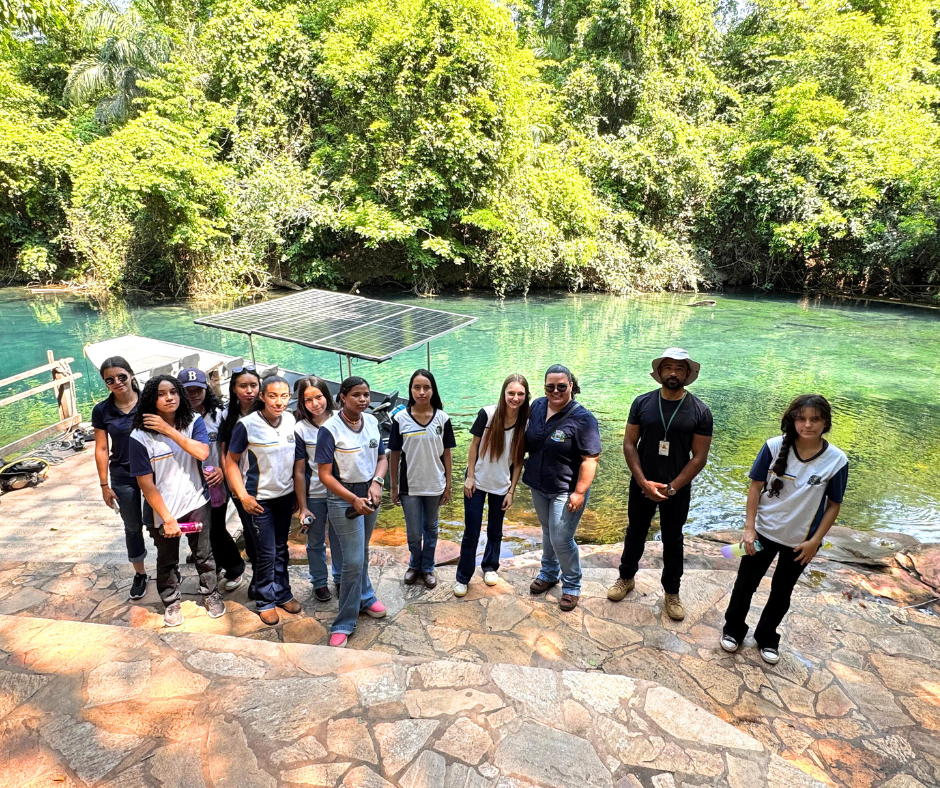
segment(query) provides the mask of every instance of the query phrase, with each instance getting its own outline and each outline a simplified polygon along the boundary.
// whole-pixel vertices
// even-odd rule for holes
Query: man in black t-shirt
[[[683,564],[683,528],[688,516],[692,480],[705,467],[713,433],[712,415],[708,407],[684,388],[698,377],[700,366],[682,348],[669,348],[658,358],[653,360],[651,375],[662,388],[637,397],[632,404],[625,431],[623,446],[624,456],[632,474],[628,502],[628,524],[619,571],[620,577],[608,591],[608,599],[619,602],[635,587],[634,579],[655,511],[659,507],[663,558],[662,584],[665,592],[664,610],[672,620],[681,620],[686,616],[679,595]]]

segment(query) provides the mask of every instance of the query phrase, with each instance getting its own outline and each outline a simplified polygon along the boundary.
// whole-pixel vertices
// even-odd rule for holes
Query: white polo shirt
[[[501,455],[495,460],[491,459],[488,451],[484,454],[483,438],[490,427],[497,405],[490,405],[480,410],[476,419],[470,429],[471,435],[481,438],[477,459],[474,469],[474,476],[476,488],[484,492],[500,495],[505,495],[511,487],[512,465],[510,458],[511,447],[515,430],[515,425],[504,431],[504,446]]]
[[[776,436],[767,441],[753,464],[749,476],[752,480],[767,482],[758,504],[755,526],[758,533],[774,541],[792,548],[811,537],[819,526],[828,501],[842,503],[848,479],[848,461],[844,452],[824,440],[822,450],[812,458],[800,458],[794,446],[790,448],[786,468],[782,477],[783,486],[778,497],[769,497],[769,485],[775,477],[770,471],[780,452],[783,436]]]
[[[229,452],[248,456],[247,467],[243,474],[246,491],[260,501],[278,498],[293,492],[293,469],[295,450],[295,420],[292,414],[285,411],[276,427],[272,426],[258,410],[241,419],[234,428],[228,448]]]
[[[378,457],[386,454],[386,448],[380,432],[377,419],[372,414],[362,413],[359,431],[353,430],[339,411],[320,428],[315,458],[318,465],[332,464],[334,477],[345,483],[356,483],[369,482],[374,478]]]
[[[320,427],[306,420],[297,420],[295,427],[295,460],[305,460],[305,473],[307,485],[306,498],[321,499],[327,496],[326,488],[319,479],[316,455],[318,435]]]
[[[416,419],[407,408],[394,415],[388,446],[390,451],[401,451],[398,479],[398,488],[401,495],[434,496],[443,494],[446,484],[446,479],[443,458],[444,450],[455,448],[456,442],[449,415],[440,410],[435,410],[427,424]]]
[[[164,503],[174,518],[179,518],[207,504],[209,499],[202,474],[200,462],[169,437],[161,434],[136,429],[131,432],[129,444],[130,469],[133,476],[137,477],[152,474],[155,485]],[[195,415],[193,421],[180,432],[186,437],[208,444],[208,436],[202,416]],[[158,513],[153,511],[154,524],[158,526],[164,522]]]

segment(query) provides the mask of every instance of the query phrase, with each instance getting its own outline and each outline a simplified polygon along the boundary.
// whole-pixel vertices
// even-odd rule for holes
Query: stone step
[[[186,632],[169,632],[19,616],[0,617],[0,788],[46,785],[175,788],[300,785],[352,788],[689,788],[693,786],[806,787],[822,785],[768,750],[763,744],[657,683],[601,673],[441,660]]]

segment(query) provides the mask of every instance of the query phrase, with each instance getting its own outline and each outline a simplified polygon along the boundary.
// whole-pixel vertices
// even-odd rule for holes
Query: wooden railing
[[[56,360],[51,349],[47,352],[48,364],[0,380],[0,388],[51,371],[52,381],[0,399],[0,409],[31,396],[50,390],[57,391],[59,421],[5,446],[0,447],[0,456],[9,458],[36,443],[60,433],[69,431],[80,423],[81,419],[77,406],[75,381],[83,376],[79,373],[72,372],[70,365],[74,360],[70,357]]]

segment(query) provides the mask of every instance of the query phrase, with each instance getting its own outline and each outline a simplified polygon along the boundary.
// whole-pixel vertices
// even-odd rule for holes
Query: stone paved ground
[[[0,788],[63,786],[198,788],[273,788],[279,785],[367,788],[692,788],[699,785],[720,788],[815,788],[820,785],[753,738],[706,713],[671,690],[650,682],[599,673],[401,657],[387,654],[187,633],[150,631],[25,617],[0,616]],[[917,784],[894,782],[892,788]]]
[[[402,585],[403,567],[392,565],[372,569],[377,592],[390,609],[387,620],[362,619],[349,645],[353,648],[418,659],[448,659],[466,664],[449,670],[478,670],[480,663],[581,671],[583,675],[608,674],[618,682],[644,680],[663,686],[736,727],[811,776],[832,785],[865,788],[887,785],[893,788],[940,785],[940,617],[814,587],[828,582],[814,578],[798,586],[785,628],[781,662],[773,667],[763,664],[750,641],[738,655],[726,655],[717,644],[732,571],[688,570],[682,588],[689,617],[679,624],[663,617],[656,570],[641,570],[636,593],[618,605],[605,600],[605,590],[617,573],[611,568],[586,568],[583,604],[570,614],[558,611],[557,588],[541,599],[527,593],[536,568],[523,566],[502,571],[500,584],[490,589],[476,579],[464,600],[452,597],[453,568],[440,568],[441,584],[435,591]],[[98,622],[157,632],[163,624],[153,583],[138,605],[127,602],[128,566],[0,562],[0,614]],[[248,607],[243,588],[227,597],[228,616],[212,621],[190,600],[184,602],[185,632],[239,635],[250,639],[310,643],[323,642],[336,603],[317,604],[299,566],[292,568],[294,589],[304,611],[268,629]],[[649,765],[668,751],[645,736],[610,752],[622,763]],[[557,706],[551,692],[539,701],[544,715]],[[194,593],[197,580],[187,566],[183,589]],[[754,602],[763,603],[766,583]],[[596,553],[585,562],[604,563]],[[534,678],[531,692],[541,693]],[[734,788],[745,784],[729,777]]]

